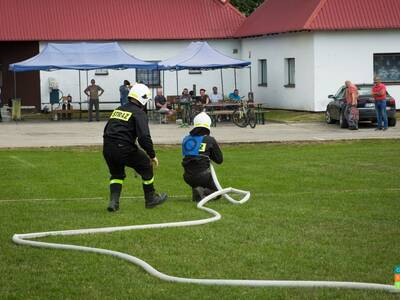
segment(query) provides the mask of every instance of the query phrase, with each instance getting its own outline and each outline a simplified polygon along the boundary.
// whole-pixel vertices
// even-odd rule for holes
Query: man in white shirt
[[[218,94],[218,90],[216,86],[215,86],[211,89],[213,89],[213,92],[209,97],[212,103],[218,102],[223,100],[223,98],[221,94]]]

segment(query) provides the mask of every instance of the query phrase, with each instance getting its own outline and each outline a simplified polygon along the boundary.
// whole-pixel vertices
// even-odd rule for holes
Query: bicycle
[[[255,113],[254,108],[250,108],[248,104],[248,101],[242,100],[241,99],[241,104],[239,108],[235,109],[232,115],[232,117],[233,123],[239,127],[243,127],[241,128],[247,127],[248,124],[251,128],[255,128],[257,122]]]

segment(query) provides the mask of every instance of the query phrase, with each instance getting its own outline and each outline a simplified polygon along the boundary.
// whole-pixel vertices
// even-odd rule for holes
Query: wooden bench
[[[207,113],[211,118],[212,122],[212,126],[215,127],[216,127],[217,121],[219,116],[230,116],[232,115],[234,111],[232,110],[215,110],[211,111],[207,111]]]

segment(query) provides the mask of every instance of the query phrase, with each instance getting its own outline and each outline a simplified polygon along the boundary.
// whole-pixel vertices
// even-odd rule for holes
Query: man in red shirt
[[[374,130],[382,130],[382,120],[383,122],[383,130],[387,130],[388,128],[388,121],[386,107],[386,99],[387,95],[386,90],[386,86],[382,83],[380,78],[375,76],[374,81],[374,86],[372,89],[372,96],[374,97],[375,101],[375,106],[377,118],[377,128]]]
[[[358,94],[358,88],[351,81],[347,80],[346,82],[345,80],[346,90],[346,105],[344,114],[346,117],[348,123],[349,129],[353,130],[357,130],[358,128],[359,113],[357,108]]]

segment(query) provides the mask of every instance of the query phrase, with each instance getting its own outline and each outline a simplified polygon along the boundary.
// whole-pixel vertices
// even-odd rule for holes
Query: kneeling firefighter
[[[123,183],[125,176],[125,166],[132,168],[142,177],[143,188],[146,208],[151,208],[164,202],[167,198],[166,193],[156,194],[153,184],[154,179],[153,174],[153,165],[158,167],[158,161],[153,147],[153,143],[150,134],[147,116],[143,110],[150,98],[150,90],[145,84],[135,84],[130,90],[127,103],[113,111],[108,122],[105,127],[103,136],[104,140],[103,155],[106,161],[111,175],[110,180],[110,201],[107,210],[113,212],[119,210],[119,201]],[[139,149],[136,143],[136,139],[140,146],[143,150]]]
[[[192,187],[192,200],[198,202],[206,196],[218,190],[212,178],[210,167],[210,162],[211,160],[220,165],[223,161],[223,156],[219,146],[215,139],[210,134],[211,118],[204,112],[200,112],[194,119],[194,127],[190,132],[190,134],[183,139],[182,146],[182,150],[183,158],[182,165],[184,169],[184,173],[183,177],[186,183]]]

